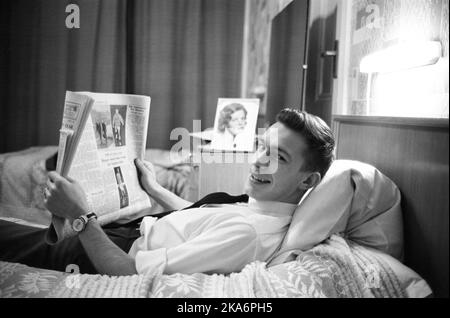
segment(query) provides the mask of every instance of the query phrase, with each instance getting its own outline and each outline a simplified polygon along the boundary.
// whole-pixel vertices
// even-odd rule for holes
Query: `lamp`
[[[442,55],[442,47],[440,41],[420,41],[416,42],[407,42],[398,44],[376,52],[366,56],[360,61],[360,73],[382,73],[393,72],[417,67],[434,64],[438,62]]]

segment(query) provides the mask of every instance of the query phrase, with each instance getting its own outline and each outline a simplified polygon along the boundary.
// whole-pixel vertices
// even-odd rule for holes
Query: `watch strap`
[[[87,221],[88,221],[93,218],[97,219],[97,215],[94,213],[92,212],[85,215]]]
[[[89,214],[82,215],[77,219],[82,220],[83,224],[83,227],[79,230],[76,231],[79,233],[80,233],[85,230],[86,227],[90,220],[95,219],[97,219],[97,215],[94,213],[87,213]]]

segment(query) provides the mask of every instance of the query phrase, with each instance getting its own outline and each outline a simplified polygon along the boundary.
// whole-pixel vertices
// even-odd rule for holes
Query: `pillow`
[[[376,257],[388,265],[391,270],[392,270],[399,281],[401,288],[405,291],[407,298],[424,298],[432,296],[433,292],[427,282],[413,270],[406,266],[396,259],[391,256],[377,250],[370,248],[366,248],[367,251],[371,253]]]
[[[359,244],[377,249],[399,259],[403,257],[403,232],[400,202],[400,192],[395,184],[374,167],[361,162],[348,160],[335,160],[321,182],[306,194],[295,211],[289,228],[279,250],[269,264],[273,265],[292,260],[299,251],[307,250],[318,244],[334,234],[339,234]]]
[[[45,160],[53,155],[57,151],[57,147],[50,146],[44,147],[32,147],[20,151],[5,153],[0,155],[0,216],[19,218],[30,222],[48,226],[51,220],[51,214],[45,208],[42,193],[42,185],[47,181],[47,172],[45,166]]]

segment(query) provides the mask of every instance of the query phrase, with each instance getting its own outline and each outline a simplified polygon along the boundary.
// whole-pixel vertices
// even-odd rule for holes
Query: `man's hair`
[[[329,168],[334,158],[334,153],[335,141],[331,130],[325,122],[320,118],[303,111],[287,108],[284,109],[277,115],[276,120],[301,135],[305,140],[307,147],[304,154],[305,159],[305,163],[302,169],[309,171],[319,172],[322,178]]]
[[[242,110],[244,113],[246,117],[247,115],[247,111],[245,107],[242,104],[238,103],[233,103],[224,107],[220,112],[219,122],[218,125],[218,129],[220,132],[224,132],[225,130],[229,125],[229,123],[231,119],[232,114],[237,111]]]

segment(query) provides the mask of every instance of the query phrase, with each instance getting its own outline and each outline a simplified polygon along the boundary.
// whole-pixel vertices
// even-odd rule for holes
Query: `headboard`
[[[337,141],[336,158],[357,160],[372,164],[396,183],[402,194],[402,207],[404,223],[405,264],[421,275],[430,285],[436,297],[449,297],[449,291],[449,127],[448,119],[391,118],[385,117],[347,116],[334,116],[332,126]]]

